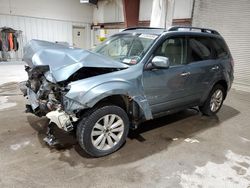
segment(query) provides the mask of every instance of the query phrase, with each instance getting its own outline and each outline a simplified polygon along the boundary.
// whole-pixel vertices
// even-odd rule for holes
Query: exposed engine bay
[[[26,66],[25,69],[27,71],[28,75],[28,81],[27,81],[20,83],[20,87],[25,96],[29,98],[30,102],[30,106],[27,106],[27,112],[31,112],[38,116],[42,116],[46,115],[49,111],[55,110],[60,107],[60,100],[61,96],[63,93],[63,88],[56,84],[51,83],[47,81],[44,75],[44,71],[45,67],[37,68],[33,71],[30,67]]]
[[[28,81],[22,82],[20,83],[20,87],[25,96],[27,96],[31,99],[33,103],[29,106],[31,112],[38,116],[44,116],[49,112],[55,110],[59,108],[63,108],[62,103],[62,99],[63,95],[65,95],[68,90],[67,85],[71,82],[79,80],[86,78],[95,76],[115,71],[118,69],[102,68],[82,68],[80,69],[66,80],[58,83],[53,83],[47,80],[47,76],[48,66],[43,66],[37,67],[33,69],[26,65],[25,69],[28,74]]]
[[[77,71],[66,80],[58,83],[53,83],[47,80],[48,79],[48,66],[41,66],[33,68],[33,69],[26,65],[25,69],[28,74],[28,81],[22,82],[20,84],[20,88],[23,93],[29,100],[29,104],[26,105],[26,112],[32,113],[40,117],[43,116],[47,116],[53,123],[57,124],[59,128],[66,130],[64,131],[69,131],[73,129],[73,126],[71,122],[76,122],[78,118],[76,116],[70,115],[64,112],[63,100],[63,96],[69,91],[68,84],[74,81],[107,73],[117,71],[117,69],[105,68],[82,68]]]

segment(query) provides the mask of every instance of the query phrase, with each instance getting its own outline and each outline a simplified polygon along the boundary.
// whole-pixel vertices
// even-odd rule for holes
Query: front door
[[[188,96],[186,85],[189,74],[186,69],[187,69],[186,60],[186,39],[183,37],[179,37],[175,38],[169,38],[164,41],[157,49],[153,54],[153,56],[163,56],[168,58],[170,62],[170,67],[166,69],[152,69],[145,68],[143,75],[143,84],[144,90],[146,97],[149,102],[153,115],[182,106],[188,103],[186,99]]]

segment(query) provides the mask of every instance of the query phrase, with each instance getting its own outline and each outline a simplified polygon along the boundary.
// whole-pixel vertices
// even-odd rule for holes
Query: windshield
[[[106,41],[102,43],[93,50],[95,52],[109,57],[120,62],[128,64],[135,64],[139,62],[147,51],[154,41],[158,36],[157,35],[147,34],[121,34],[113,36],[112,36]]]

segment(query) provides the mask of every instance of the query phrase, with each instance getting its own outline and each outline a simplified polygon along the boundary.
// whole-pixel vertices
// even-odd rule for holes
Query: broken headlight
[[[80,103],[72,99],[68,98],[65,96],[63,98],[63,105],[64,109],[67,113],[72,114],[72,112],[75,113],[76,111],[84,108],[84,106]]]
[[[47,71],[44,75],[46,79],[47,80],[52,83],[56,83],[56,81],[52,74],[50,73],[52,72]]]

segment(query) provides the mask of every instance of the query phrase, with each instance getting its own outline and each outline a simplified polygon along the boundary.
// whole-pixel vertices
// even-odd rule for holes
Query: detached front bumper
[[[52,106],[54,106],[49,102],[40,101],[37,94],[30,88],[27,81],[25,81],[20,83],[19,84],[20,89],[24,95],[25,96],[26,96],[28,100],[28,104],[26,106],[26,112],[35,114],[36,115],[40,117],[46,115],[46,117],[51,120],[49,121],[55,123],[59,128],[64,130],[66,131],[70,131],[74,128],[72,122],[75,122],[79,119],[75,117],[75,116],[67,114],[66,112],[61,109],[61,106],[57,106],[55,110],[55,104],[53,110]]]
[[[28,86],[28,82],[26,81],[18,83],[21,91],[22,91],[23,95],[27,97],[28,101],[28,104],[26,106],[26,112],[32,113],[40,117],[46,115],[50,110],[49,104],[48,103],[43,101],[39,101],[37,94],[29,87]]]
[[[38,102],[36,93],[31,89],[28,86],[28,82],[26,81],[22,81],[24,82],[20,82],[19,85],[20,89],[23,94],[28,100],[28,104],[26,106],[26,112],[30,112],[36,114],[34,115],[38,115],[39,108],[39,104]]]
[[[52,111],[46,114],[46,117],[51,120],[49,121],[55,123],[59,128],[64,130],[68,132],[69,131],[73,130],[74,126],[73,127],[73,122],[75,122],[79,119],[74,116],[68,114],[64,111],[59,109],[58,110]]]

